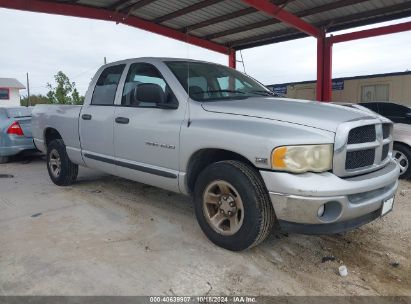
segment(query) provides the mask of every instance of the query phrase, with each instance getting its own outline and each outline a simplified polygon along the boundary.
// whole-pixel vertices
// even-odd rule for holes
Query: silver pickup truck
[[[358,227],[384,215],[392,209],[400,170],[392,156],[392,123],[380,116],[341,106],[308,101],[277,98],[259,82],[233,69],[220,65],[192,60],[163,58],[140,58],[115,62],[102,66],[91,81],[83,106],[40,105],[34,108],[32,122],[36,147],[47,154],[47,168],[52,181],[59,186],[71,185],[76,179],[79,165],[103,171],[113,175],[193,196],[196,216],[202,230],[212,242],[226,249],[237,251],[255,246],[266,238],[274,227],[287,231],[311,234],[337,233]]]

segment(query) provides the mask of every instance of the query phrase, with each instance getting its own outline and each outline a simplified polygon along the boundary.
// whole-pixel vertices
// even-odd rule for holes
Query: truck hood
[[[363,118],[378,117],[370,113],[367,113],[357,109],[332,104],[328,104],[312,101],[283,98],[265,97],[253,97],[245,99],[231,100],[224,101],[208,102],[201,104],[204,110],[210,112],[221,113],[246,116],[287,122],[316,128],[328,131],[335,132],[340,123],[352,120],[357,120]]]

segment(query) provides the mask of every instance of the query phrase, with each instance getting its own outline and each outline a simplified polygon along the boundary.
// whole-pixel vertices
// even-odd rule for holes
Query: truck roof
[[[119,64],[124,63],[126,64],[138,60],[143,60],[149,62],[155,62],[174,61],[183,61],[196,62],[200,62],[214,64],[219,64],[217,63],[209,62],[201,60],[190,59],[186,58],[182,58],[164,57],[139,57],[135,58],[130,58],[108,63],[102,66],[107,66]]]

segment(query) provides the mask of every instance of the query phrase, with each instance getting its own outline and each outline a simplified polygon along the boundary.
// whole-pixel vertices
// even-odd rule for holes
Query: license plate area
[[[394,203],[394,197],[388,199],[383,201],[381,212],[381,216],[383,216],[392,211]]]

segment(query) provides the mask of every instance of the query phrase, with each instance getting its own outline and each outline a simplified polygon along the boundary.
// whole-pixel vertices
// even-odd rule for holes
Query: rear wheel
[[[411,177],[411,167],[410,163],[411,159],[411,150],[408,146],[398,143],[394,143],[393,154],[394,159],[395,159],[400,167],[400,178],[407,178]]]
[[[239,251],[255,246],[261,242],[269,235],[276,220],[273,208],[268,193],[260,176],[254,168],[248,165],[238,161],[222,161],[212,164],[203,170],[196,181],[194,195],[196,217],[202,230],[211,241],[217,245],[226,249],[234,251]]]
[[[7,156],[0,156],[0,164],[3,164],[8,162],[9,161],[9,157]]]
[[[47,148],[47,167],[49,175],[52,181],[57,185],[62,186],[66,186],[70,185],[75,182],[78,174],[78,165],[72,163],[67,154],[65,145],[62,139],[56,139],[49,144]]]

